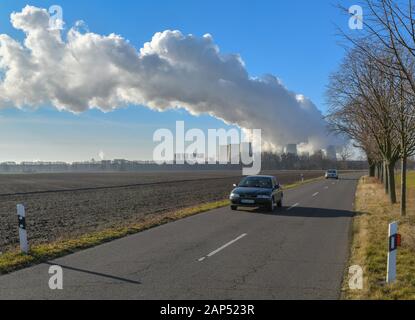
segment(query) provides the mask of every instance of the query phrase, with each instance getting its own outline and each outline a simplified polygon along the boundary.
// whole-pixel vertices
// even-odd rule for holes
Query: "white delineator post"
[[[387,280],[386,278],[387,283],[392,283],[396,281],[397,273],[396,265],[397,261],[397,249],[399,244],[398,237],[398,224],[399,223],[395,222],[389,225],[389,250],[388,255],[387,276]]]
[[[27,237],[25,213],[25,208],[23,205],[19,204],[17,206],[17,210],[19,226],[19,231],[20,247],[22,252],[26,254],[29,252],[29,247]]]

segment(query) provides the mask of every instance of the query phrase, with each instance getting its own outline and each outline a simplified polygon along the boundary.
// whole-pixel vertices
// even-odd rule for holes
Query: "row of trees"
[[[328,159],[322,151],[318,151],[312,155],[279,154],[268,152],[262,153],[262,169],[265,170],[325,170],[329,169],[348,170],[367,170],[367,163],[364,161],[350,161],[351,155],[341,152],[339,160]]]
[[[361,148],[366,154],[369,162],[371,176],[376,176],[384,183],[385,191],[389,196],[391,203],[397,203],[395,184],[395,167],[400,159],[402,172],[401,187],[401,214],[406,216],[406,178],[408,158],[415,154],[415,13],[412,0],[364,0],[363,30],[358,35],[342,33],[349,43],[346,56],[338,71],[331,76],[327,95],[330,111],[327,118],[333,130],[346,135],[355,142],[356,147]]]

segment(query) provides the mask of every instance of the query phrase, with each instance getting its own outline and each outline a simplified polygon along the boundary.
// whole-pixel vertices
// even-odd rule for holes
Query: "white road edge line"
[[[206,258],[210,258],[211,257],[228,247],[240,240],[248,235],[249,234],[245,234],[247,233],[243,234],[237,238],[231,241],[214,251],[210,253],[205,257],[200,258],[198,261],[201,262],[205,260]]]
[[[314,193],[312,197],[317,197],[315,196],[319,195],[319,192],[315,192],[317,193]]]
[[[288,211],[294,208],[299,206],[301,204],[297,203],[295,204],[286,210]]]

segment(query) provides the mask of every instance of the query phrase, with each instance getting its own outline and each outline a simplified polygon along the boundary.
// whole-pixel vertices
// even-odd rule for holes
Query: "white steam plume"
[[[209,34],[199,37],[184,35],[178,31],[165,31],[157,34],[138,52],[126,39],[114,34],[103,36],[89,32],[81,33],[76,26],[63,35],[61,31],[49,29],[49,13],[45,10],[27,5],[22,11],[11,15],[11,22],[14,28],[21,30],[26,34],[23,44],[4,34],[0,34],[0,106],[33,107],[51,104],[60,110],[66,110],[77,113],[93,108],[109,111],[129,104],[142,105],[162,111],[171,108],[184,108],[193,114],[209,114],[228,123],[244,128],[263,130],[263,138],[270,148],[278,148],[287,144],[298,143],[313,149],[320,149],[337,142],[328,136],[322,114],[310,100],[287,90],[276,77],[269,75],[259,78],[250,78],[239,55],[222,55]]]

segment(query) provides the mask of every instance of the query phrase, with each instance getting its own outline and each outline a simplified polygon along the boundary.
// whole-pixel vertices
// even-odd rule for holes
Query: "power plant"
[[[285,152],[286,154],[297,155],[298,155],[298,153],[297,144],[288,144],[286,147]]]

